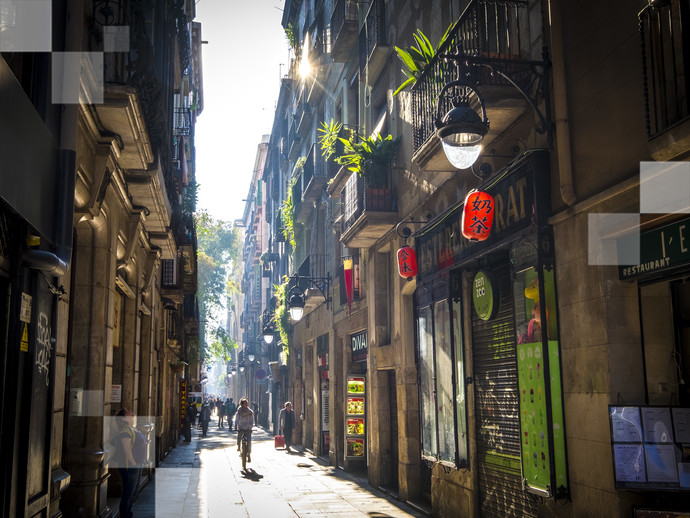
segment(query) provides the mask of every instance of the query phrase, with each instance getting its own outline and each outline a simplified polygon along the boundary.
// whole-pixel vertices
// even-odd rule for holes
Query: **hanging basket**
[[[184,371],[184,363],[171,363],[170,366],[171,369],[174,374],[178,374]]]

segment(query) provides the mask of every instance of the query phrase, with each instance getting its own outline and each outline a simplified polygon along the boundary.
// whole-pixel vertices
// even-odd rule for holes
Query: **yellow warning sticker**
[[[28,352],[28,324],[24,323],[22,336],[20,344],[20,351],[24,352]]]

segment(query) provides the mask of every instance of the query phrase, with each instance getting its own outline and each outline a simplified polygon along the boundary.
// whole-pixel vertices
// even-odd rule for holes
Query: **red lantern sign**
[[[465,199],[461,223],[461,230],[464,237],[470,240],[477,241],[481,241],[485,240],[489,237],[493,220],[494,212],[494,198],[489,194],[483,191],[473,190],[468,193]]]
[[[412,247],[404,246],[398,250],[398,263],[400,276],[404,278],[410,278],[416,276],[418,271],[416,252]]]

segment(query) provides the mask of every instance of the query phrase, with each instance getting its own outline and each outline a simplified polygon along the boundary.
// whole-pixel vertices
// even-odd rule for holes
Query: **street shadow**
[[[219,429],[216,427],[209,427],[208,435],[204,436],[200,434],[196,437],[198,441],[198,448],[208,450],[223,449],[236,446],[237,442],[237,431],[233,430],[228,430],[227,428]],[[263,429],[255,427],[252,436],[252,443],[259,443],[270,442],[274,439],[266,433]]]
[[[241,473],[243,477],[244,478],[256,482],[260,481],[264,476],[258,473],[252,468],[248,468],[241,470]]]

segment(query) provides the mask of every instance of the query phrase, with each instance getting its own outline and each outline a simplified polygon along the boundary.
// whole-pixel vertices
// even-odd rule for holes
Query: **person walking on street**
[[[209,404],[205,403],[202,407],[200,416],[200,420],[202,428],[202,436],[207,436],[208,427],[211,416],[211,410]]]
[[[188,406],[188,414],[190,417],[190,426],[194,426],[196,422],[197,414],[197,410],[196,403],[192,399]]]
[[[236,406],[232,398],[228,398],[225,403],[225,412],[229,430],[232,430],[233,421],[236,410]]]
[[[281,409],[279,417],[279,429],[284,437],[286,450],[287,453],[291,453],[290,447],[291,445],[292,434],[295,424],[295,415],[290,401],[285,403],[283,410]]]
[[[191,428],[193,420],[192,413],[193,404],[189,404],[186,410],[183,425],[184,442],[188,443],[191,442]]]
[[[243,435],[246,435],[248,440],[248,455],[247,462],[251,462],[251,434],[254,423],[254,414],[249,407],[248,400],[245,398],[240,398],[240,406],[237,410],[235,420],[235,424],[234,428],[238,431],[237,440],[237,448],[239,452]]]
[[[119,427],[119,431],[116,444],[118,449],[119,467],[119,472],[122,479],[122,495],[119,507],[120,517],[125,518],[133,518],[132,506],[138,485],[142,468],[135,461],[133,448],[136,436],[134,430],[134,413],[123,407],[117,415],[117,423]]]
[[[226,413],[225,408],[225,406],[222,400],[222,398],[219,398],[217,402],[218,414],[219,418],[218,419],[219,424],[219,428],[223,429],[223,421]]]

